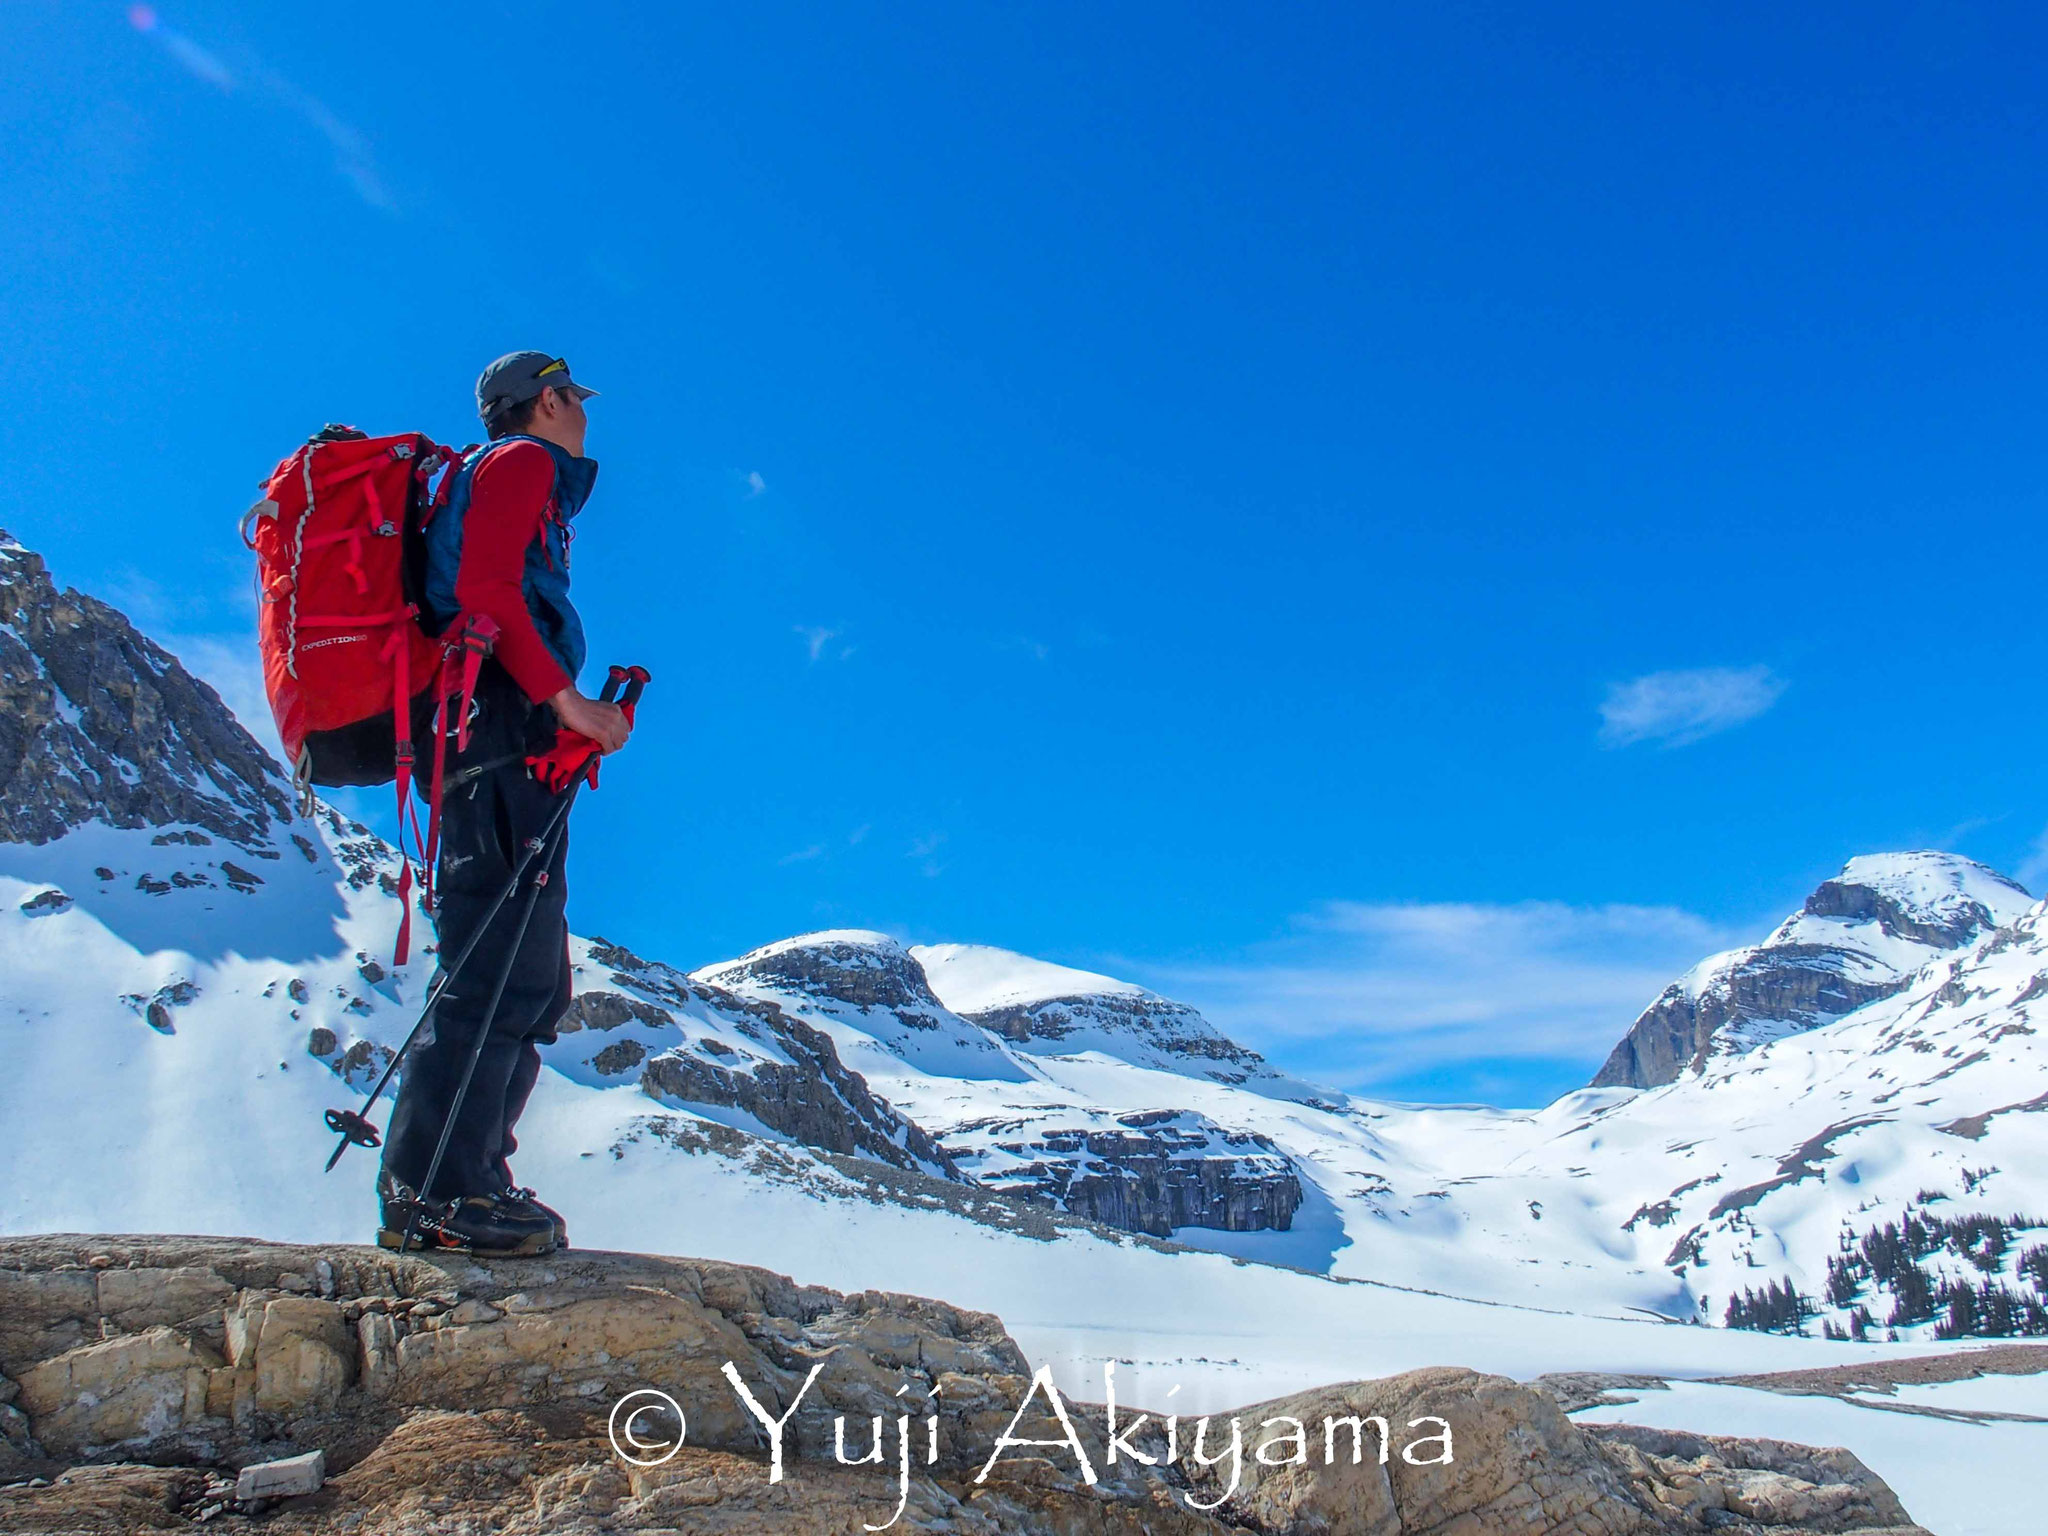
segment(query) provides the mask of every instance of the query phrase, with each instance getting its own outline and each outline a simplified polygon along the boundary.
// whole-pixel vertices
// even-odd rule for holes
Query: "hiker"
[[[616,705],[587,697],[575,685],[586,655],[583,629],[569,595],[571,522],[589,498],[598,465],[583,455],[589,390],[573,380],[566,360],[524,350],[490,363],[476,384],[477,407],[489,441],[457,467],[446,504],[425,529],[424,628],[447,634],[460,618],[484,617],[496,625],[495,648],[479,667],[466,747],[457,751],[455,720],[446,722],[447,763],[437,882],[439,954],[445,963],[489,920],[472,962],[451,980],[405,1061],[378,1178],[382,1246],[399,1247],[410,1222],[423,1246],[501,1255],[545,1253],[568,1243],[563,1217],[516,1182],[509,1161],[517,1145],[513,1132],[540,1073],[539,1045],[552,1042],[571,997],[565,879],[566,829],[555,839],[534,901],[504,902],[491,917],[525,844],[539,837],[561,802],[528,771],[527,758],[551,751],[560,732],[578,733],[607,753],[625,744],[631,721]],[[421,1190],[480,1030],[484,1041],[431,1190]],[[493,1012],[490,997],[502,973],[504,987]]]

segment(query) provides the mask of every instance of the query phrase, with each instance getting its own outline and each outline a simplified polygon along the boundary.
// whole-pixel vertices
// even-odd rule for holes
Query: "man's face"
[[[555,439],[572,453],[581,456],[587,427],[587,417],[584,405],[571,391],[551,387],[545,391],[542,409],[556,426],[559,434]]]

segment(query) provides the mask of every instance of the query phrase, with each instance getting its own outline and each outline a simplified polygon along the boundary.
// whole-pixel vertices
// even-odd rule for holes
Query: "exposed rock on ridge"
[[[1033,1055],[1061,1055],[1095,1050],[1129,1062],[1233,1085],[1251,1084],[1260,1091],[1277,1084],[1297,1092],[1307,1088],[1279,1077],[1259,1054],[1226,1037],[1194,1008],[1114,978],[1053,964],[988,945],[940,944],[913,947],[908,953],[919,963],[933,992],[959,1015]]]
[[[1090,1117],[1088,1123],[1044,1129],[1026,1136],[1024,1124],[970,1123],[949,1132],[963,1165],[986,1187],[1033,1199],[1114,1228],[1168,1238],[1175,1228],[1196,1227],[1236,1232],[1289,1229],[1304,1194],[1291,1162],[1267,1139],[1252,1132],[1227,1132],[1204,1116],[1188,1111],[1159,1110]]]
[[[124,828],[187,825],[261,856],[273,856],[275,831],[293,820],[289,786],[271,758],[241,726],[213,692],[109,605],[71,589],[56,590],[40,557],[0,532],[0,842],[45,843],[90,820]]]
[[[798,993],[863,1009],[878,1008],[894,1012],[910,1027],[939,1028],[946,1009],[931,989],[920,963],[885,935],[848,931],[818,933],[770,945],[698,974],[715,972],[728,984],[749,981],[783,991]]]
[[[1010,1451],[980,1483],[974,1477],[1001,1432],[1048,1440],[1060,1432],[1049,1413],[1010,1422],[1029,1391],[1029,1366],[996,1318],[906,1296],[834,1293],[743,1266],[590,1252],[499,1264],[210,1239],[41,1237],[0,1241],[0,1371],[19,1408],[0,1410],[0,1477],[36,1472],[55,1481],[0,1488],[0,1529],[28,1533],[185,1529],[208,1493],[207,1471],[322,1448],[331,1478],[322,1491],[267,1510],[265,1529],[304,1536],[600,1532],[840,1533],[887,1520],[897,1493],[894,1470],[834,1464],[834,1417],[844,1415],[856,1454],[875,1415],[938,1419],[938,1463],[913,1465],[901,1529],[985,1536],[1222,1536],[1251,1527],[1270,1536],[1694,1536],[1698,1533],[1918,1533],[1887,1488],[1845,1452],[1572,1424],[1542,1389],[1452,1368],[1335,1386],[1243,1410],[1245,1479],[1224,1503],[1224,1469],[1167,1461],[1157,1418],[1131,1442],[1162,1464],[1107,1460],[1100,1410],[1072,1403],[1073,1425],[1098,1479],[1091,1487],[1066,1449]],[[643,1385],[669,1393],[689,1416],[684,1447],[656,1467],[627,1465],[605,1439],[611,1404]],[[785,1482],[771,1485],[758,1427],[720,1372],[728,1360],[771,1415],[790,1414]],[[1307,1466],[1263,1466],[1250,1453],[1271,1422],[1286,1417],[1309,1431]],[[1361,1455],[1324,1462],[1324,1417],[1361,1419]],[[1426,1415],[1450,1426],[1452,1455],[1409,1456]],[[1373,1417],[1391,1431],[1383,1461]]]
[[[1216,1032],[1196,1009],[1170,1000],[1143,993],[1132,996],[1095,994],[1057,997],[962,1015],[1004,1039],[1019,1043],[1037,1042],[1081,1048],[1088,1032],[1130,1035],[1161,1055],[1201,1064],[1199,1071],[1216,1081],[1240,1083],[1267,1066],[1263,1057]]]
[[[1593,1080],[1592,1087],[1653,1087],[1676,1080],[1714,1055],[1739,1053],[1788,1034],[1824,1025],[1902,990],[1916,970],[1939,955],[1961,949],[1992,929],[2013,922],[2033,901],[2024,889],[1995,871],[1950,853],[1920,852],[1859,857],[1818,888],[1763,944],[1709,958],[1666,989],[1620,1040]]]
[[[862,1076],[844,1067],[830,1039],[770,1001],[751,999],[690,978],[668,966],[642,959],[623,947],[597,938],[589,946],[590,959],[610,969],[609,983],[623,991],[583,990],[562,1027],[568,1034],[586,1028],[599,1035],[631,1022],[659,1031],[654,1054],[629,1037],[585,1051],[586,1059],[602,1064],[604,1053],[628,1044],[636,1054],[620,1054],[621,1072],[640,1065],[641,1089],[661,1103],[737,1107],[772,1130],[822,1151],[863,1156],[899,1167],[961,1178],[949,1155],[927,1133],[869,1090]],[[692,1004],[726,1022],[759,1053],[703,1035],[661,1047],[660,1043]]]

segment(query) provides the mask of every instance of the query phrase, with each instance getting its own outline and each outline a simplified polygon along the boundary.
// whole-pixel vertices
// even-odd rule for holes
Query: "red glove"
[[[558,728],[555,744],[547,753],[527,758],[528,767],[534,778],[553,793],[561,794],[580,778],[593,788],[597,787],[602,750],[597,742],[578,732]],[[630,727],[634,723],[635,701],[625,701],[619,706]]]
[[[527,764],[534,778],[553,793],[561,794],[581,778],[594,788],[598,781],[598,766],[602,753],[598,743],[577,732],[559,729],[555,744],[547,753],[528,757]]]

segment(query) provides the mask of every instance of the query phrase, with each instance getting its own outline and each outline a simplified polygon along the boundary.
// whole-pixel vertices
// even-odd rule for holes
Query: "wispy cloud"
[[[1652,740],[1666,747],[1684,746],[1757,717],[1772,708],[1788,685],[1764,665],[1743,668],[1707,668],[1657,672],[1612,685],[1602,706],[1601,743],[1613,749]]]
[[[844,660],[853,654],[854,648],[850,646],[833,646],[832,642],[841,638],[843,632],[837,629],[819,626],[795,625],[792,630],[805,641],[809,661],[815,663],[831,652],[829,659]]]
[[[266,96],[295,115],[325,141],[335,158],[335,167],[365,203],[387,213],[396,211],[396,203],[377,168],[366,138],[323,103],[260,61],[248,60],[239,74],[211,50],[166,23],[154,7],[137,3],[126,11],[131,28],[155,42],[167,56],[195,78],[223,92],[237,95],[246,83],[256,96]]]
[[[1287,937],[1223,964],[1148,967],[1119,962],[1150,986],[1200,1007],[1219,1027],[1308,1077],[1360,1090],[1421,1076],[1513,1079],[1518,1065],[1563,1064],[1564,1080],[1584,1082],[1638,1014],[1673,978],[1703,957],[1737,942],[1736,936],[1678,908],[1619,905],[1580,907],[1555,902],[1402,904],[1332,902],[1295,920]]]
[[[847,840],[849,846],[857,846],[867,837],[872,827],[872,823],[864,823],[853,829],[848,835]]]
[[[335,157],[335,167],[366,204],[385,212],[395,212],[398,207],[376,166],[365,136],[337,116],[323,103],[275,72],[258,66],[257,77],[275,97],[293,110],[325,139]]]
[[[127,14],[131,27],[156,41],[166,54],[196,78],[225,92],[232,92],[236,86],[235,78],[224,62],[211,52],[186,36],[163,24],[155,8],[138,3],[129,7]]]
[[[906,857],[920,861],[920,873],[927,878],[935,878],[942,873],[945,866],[936,859],[937,850],[946,842],[946,834],[940,832],[925,834],[913,839],[906,853]]]
[[[997,649],[1020,652],[1039,662],[1045,662],[1050,656],[1050,647],[1045,643],[1027,636],[1018,635],[1007,637],[996,642]]]
[[[747,488],[746,499],[752,499],[765,493],[767,489],[765,480],[759,471],[748,471],[744,477],[744,482]]]
[[[826,851],[824,844],[813,844],[803,849],[786,854],[777,860],[778,865],[785,866],[814,860],[824,855]]]

